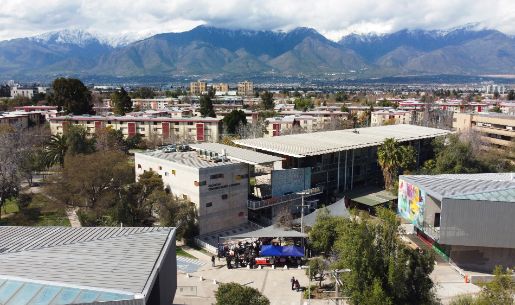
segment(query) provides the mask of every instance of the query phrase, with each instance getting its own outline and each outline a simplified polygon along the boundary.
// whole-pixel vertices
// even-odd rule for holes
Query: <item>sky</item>
[[[496,29],[508,34],[515,35],[515,0],[509,0],[2,0],[0,12],[0,40],[37,35],[42,33],[66,29],[80,29],[109,36],[147,36],[151,34],[167,32],[182,32],[203,24],[219,27],[260,30],[280,30],[287,31],[300,26],[314,28],[329,39],[338,40],[344,35],[351,33],[387,33],[402,29],[448,29],[474,23],[477,27]]]

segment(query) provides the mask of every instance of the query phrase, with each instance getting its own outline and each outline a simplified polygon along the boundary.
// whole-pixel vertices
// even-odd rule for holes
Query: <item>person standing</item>
[[[213,267],[215,267],[215,257],[213,254],[211,258],[212,266]]]
[[[296,280],[293,276],[290,281],[291,281],[291,290],[294,290],[295,288],[295,286]]]

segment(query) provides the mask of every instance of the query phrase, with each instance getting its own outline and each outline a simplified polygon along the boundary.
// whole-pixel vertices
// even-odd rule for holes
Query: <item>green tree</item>
[[[57,78],[52,84],[52,89],[47,98],[50,104],[61,107],[65,112],[77,115],[90,113],[92,110],[92,99],[91,94],[87,87],[78,79],[70,78]]]
[[[416,156],[416,151],[411,147],[403,147],[393,138],[387,138],[383,144],[379,146],[377,150],[378,162],[382,170],[384,179],[385,187],[387,190],[391,190],[395,184],[395,182],[398,178],[399,171],[402,169],[406,170],[411,168],[415,162]]]
[[[333,267],[340,269],[350,269],[350,272],[342,273],[343,291],[350,299],[350,303],[354,305],[363,304],[377,304],[378,300],[383,299],[385,304],[397,304],[401,305],[418,304],[435,304],[435,298],[432,292],[433,283],[429,276],[434,269],[434,259],[431,252],[419,252],[408,247],[398,238],[398,229],[399,223],[394,212],[386,209],[378,209],[379,221],[371,219],[365,214],[360,215],[359,220],[345,220],[345,225],[341,227],[335,246],[336,261]]]
[[[209,94],[205,94],[200,97],[200,113],[202,117],[211,117],[215,118],[216,116],[213,105],[211,96]]]
[[[309,269],[306,270],[306,275],[311,276],[311,280],[318,278],[319,283],[319,287],[321,287],[325,274],[328,269],[329,266],[328,261],[321,257],[316,257],[309,260]]]
[[[229,134],[235,134],[237,130],[238,126],[247,124],[247,121],[245,113],[241,110],[233,110],[227,115],[223,118],[223,122],[225,125]]]
[[[350,112],[348,107],[346,105],[342,105],[340,110],[342,111],[340,112],[345,112],[349,113]]]
[[[78,154],[87,154],[95,152],[95,139],[89,137],[85,128],[81,126],[77,125],[72,125],[66,130],[65,135],[67,148],[66,152],[73,155]]]
[[[311,99],[309,98],[299,98],[294,101],[295,106],[293,107],[297,110],[299,110],[306,111],[314,107],[314,105]]]
[[[62,167],[64,166],[64,160],[68,147],[66,137],[65,135],[52,135],[44,149],[45,157],[46,162],[48,167],[58,164]]]
[[[335,101],[339,102],[343,102],[347,100],[348,100],[348,95],[344,92],[340,92],[342,91],[335,93]]]
[[[313,250],[319,253],[324,253],[326,256],[329,255],[332,248],[338,236],[338,232],[343,222],[343,218],[339,217],[331,216],[328,210],[324,208],[318,212],[315,223],[309,232],[309,238],[310,244]]]
[[[433,141],[433,146],[436,153],[433,170],[433,174],[444,174],[473,173],[481,172],[484,167],[475,157],[471,142],[461,141],[458,135],[451,135],[445,138],[438,138]]]
[[[111,96],[111,100],[113,105],[113,112],[118,115],[124,115],[127,113],[132,111],[132,101],[129,95],[126,90],[122,87],[120,91],[118,91],[114,92]]]
[[[268,91],[264,91],[261,95],[262,104],[262,108],[265,110],[273,110],[274,108],[274,106],[273,93],[272,93]]]
[[[177,228],[177,238],[186,240],[189,243],[193,243],[193,238],[198,235],[198,230],[197,211],[194,203],[177,200],[172,196],[165,193],[157,193],[153,195],[152,200],[154,200],[154,205],[159,208],[160,224],[163,226],[171,226]]]
[[[490,108],[490,112],[497,113],[502,113],[502,109],[498,106],[500,105],[495,105],[494,108],[493,106],[491,110]]]
[[[251,287],[244,286],[236,283],[223,283],[219,285],[219,286],[215,294],[216,300],[216,305],[229,305],[227,304],[236,305],[269,305],[271,302],[256,289]]]
[[[66,155],[63,169],[58,174],[53,177],[53,183],[49,184],[47,190],[48,194],[64,203],[80,207],[87,211],[95,212],[99,216],[104,214],[103,212],[112,208],[117,201],[127,185],[134,181],[134,172],[132,167],[128,162],[128,158],[124,153],[113,151],[105,151],[85,155],[85,154]]]
[[[146,99],[153,98],[155,97],[155,93],[153,89],[152,91],[152,88],[146,87],[141,87],[131,93],[131,96],[134,98],[139,98]]]
[[[515,100],[515,90],[510,90],[509,92],[508,90],[507,99],[508,100]]]

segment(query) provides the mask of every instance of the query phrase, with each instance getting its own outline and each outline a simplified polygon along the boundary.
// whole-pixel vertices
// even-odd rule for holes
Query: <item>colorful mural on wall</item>
[[[405,219],[409,221],[421,229],[423,226],[425,203],[425,199],[426,195],[424,191],[419,188],[415,185],[409,183],[401,179],[399,180],[398,201],[398,214]]]

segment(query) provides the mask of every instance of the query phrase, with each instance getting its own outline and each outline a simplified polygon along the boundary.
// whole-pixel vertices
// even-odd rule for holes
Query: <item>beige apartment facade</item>
[[[135,153],[135,165],[136,177],[147,171],[151,170],[157,173],[162,177],[165,188],[178,198],[195,204],[198,216],[199,235],[223,230],[241,225],[247,222],[248,172],[248,166],[245,164],[215,157],[202,156],[198,153],[193,151],[166,153],[158,151],[151,151],[142,153]]]
[[[229,90],[229,85],[226,83],[216,83],[218,84],[213,84],[213,89],[217,92],[223,93],[227,93]]]
[[[107,127],[122,131],[124,137],[131,137],[137,134],[141,135],[143,139],[162,139],[163,143],[188,142],[217,142],[220,135],[220,120],[213,118],[181,118],[159,117],[143,117],[121,116],[59,116],[61,117],[50,118],[50,127],[52,135],[62,134],[68,126],[77,125],[84,127],[87,132],[91,135]]]
[[[203,94],[205,92],[207,92],[207,83],[199,80],[200,81],[192,82],[190,84],[190,94],[192,95],[199,96]]]
[[[484,144],[485,148],[496,148],[508,152],[511,160],[515,162],[515,116],[513,115],[487,113],[489,114],[469,113],[459,113],[454,114],[453,123],[453,129],[459,132],[467,132],[471,130],[474,131],[479,132],[481,141]]]
[[[237,94],[241,96],[251,96],[255,93],[254,92],[253,82],[248,81],[238,82]]]
[[[412,117],[411,112],[407,111],[399,111],[401,110],[393,111],[386,111],[383,110],[371,112],[371,126],[381,126],[385,125],[404,124],[410,124]]]

